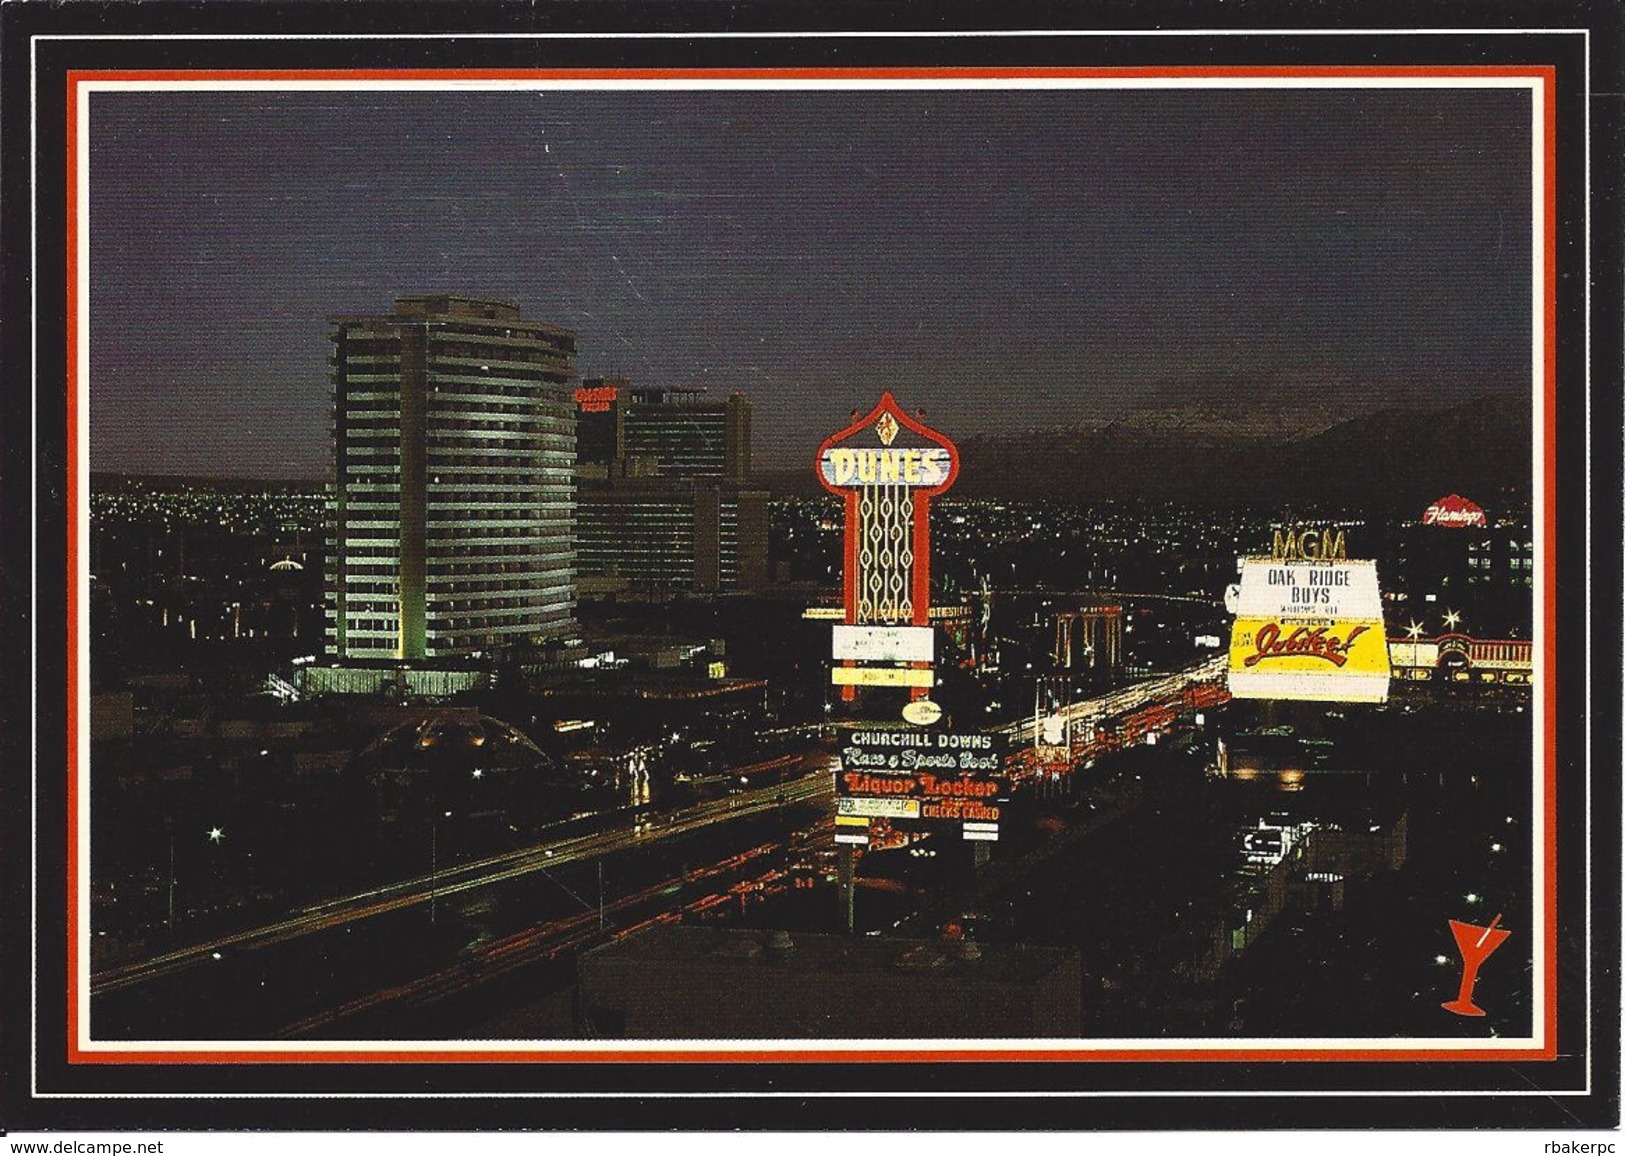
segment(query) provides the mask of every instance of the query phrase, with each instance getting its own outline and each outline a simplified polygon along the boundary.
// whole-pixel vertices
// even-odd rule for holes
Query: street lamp
[[[167,932],[172,936],[174,932],[176,879],[175,860],[175,841],[173,820],[166,817],[165,824],[168,841],[168,863],[169,869],[167,893]]]
[[[440,815],[433,815],[431,819],[431,877],[430,900],[430,918],[431,924],[436,923],[437,907],[438,873],[438,828],[440,821]],[[443,813],[444,818],[449,820],[452,816],[452,812],[448,810]]]

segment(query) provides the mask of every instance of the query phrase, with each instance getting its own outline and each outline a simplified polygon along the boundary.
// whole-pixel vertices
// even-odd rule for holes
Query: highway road
[[[1040,588],[996,588],[991,591],[997,597],[1041,597],[1051,599],[1075,599],[1090,603],[1119,604],[1126,602],[1160,601],[1219,607],[1223,601],[1220,597],[1167,593],[1104,591],[1096,589],[1086,590],[1056,590]]]
[[[1221,680],[1225,677],[1227,657],[1220,655],[1171,674],[1150,679],[1069,705],[1060,713],[1071,722],[1090,720],[1103,722],[1130,714],[1139,709],[1179,699],[1186,688],[1199,683]],[[1023,718],[1000,729],[1018,744],[1031,744],[1036,738],[1036,721],[1031,718]]]
[[[393,1014],[392,1026],[398,1026],[403,1008],[420,1008],[513,973],[633,933],[655,923],[679,921],[684,910],[697,913],[727,901],[754,884],[759,885],[785,873],[769,865],[783,844],[765,843],[673,877],[664,877],[607,901],[470,946],[454,962],[398,984],[371,991],[287,1024],[276,1033],[279,1038],[300,1038],[373,1013]],[[675,905],[699,892],[680,909]]]
[[[834,775],[815,772],[782,784],[769,783],[665,813],[648,810],[617,812],[605,829],[546,841],[313,904],[272,923],[213,937],[142,960],[105,969],[91,976],[92,996],[115,992],[216,961],[226,952],[239,953],[289,941],[409,908],[442,902],[451,897],[576,862],[698,831],[715,824],[762,814],[778,807],[832,798]],[[1065,712],[1075,720],[1105,721],[1178,698],[1189,685],[1222,678],[1226,660],[1220,656],[1178,671],[1069,705]],[[1031,744],[1035,735],[1034,720],[1024,719],[1002,728],[1017,744]]]
[[[620,812],[612,829],[558,839],[464,863],[449,865],[439,871],[317,903],[274,923],[230,933],[91,975],[92,996],[113,992],[203,965],[228,951],[241,952],[276,944],[407,908],[440,902],[446,898],[575,862],[693,832],[712,825],[762,814],[780,807],[833,797],[833,775],[816,773],[782,784],[769,784],[668,812]]]

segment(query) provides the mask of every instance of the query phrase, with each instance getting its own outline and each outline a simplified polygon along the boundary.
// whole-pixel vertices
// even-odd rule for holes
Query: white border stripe
[[[182,1092],[69,1092],[44,1094],[52,1099],[215,1099],[222,1100],[245,1099],[355,1100],[454,1099],[661,1100],[697,1100],[867,1098],[955,1099],[1146,1098],[1299,1098],[1484,1096],[1549,1098],[1574,1093],[1565,1089],[1368,1089],[1340,1090],[1271,1088],[1259,1090],[1097,1089],[1054,1089],[1011,1091],[984,1089],[945,1091],[917,1090],[832,1090],[717,1092],[645,1091],[513,1091],[445,1092],[286,1092],[282,1091],[186,1093]],[[1155,1144],[1146,1149],[1156,1154]]]
[[[1393,1052],[1399,1058],[1410,1052],[1509,1050],[1532,1050],[1540,1045],[1533,1037],[1464,1038],[1458,1037],[1407,1037],[1400,1039],[1343,1037],[1289,1037],[1238,1039],[1203,1037],[936,1039],[926,1040],[852,1039],[561,1040],[542,1039],[359,1041],[126,1040],[92,1043],[81,1048],[88,1054],[117,1055],[134,1051],[161,1051],[182,1054],[254,1051],[272,1058],[279,1054],[359,1054],[370,1050],[404,1054],[419,1053],[462,1057],[517,1053],[598,1055],[605,1052],[690,1053],[700,1054],[893,1052],[925,1054],[951,1052],[1085,1053],[1093,1051],[1172,1052],[1282,1052],[1276,1061],[1317,1062],[1295,1060],[1290,1053],[1308,1050]]]
[[[1533,779],[1528,842],[1531,860],[1532,927],[1545,928],[1547,899],[1544,841],[1548,805],[1545,730],[1546,659],[1552,644],[1545,631],[1546,579],[1555,560],[1544,557],[1545,529],[1545,421],[1555,418],[1546,412],[1546,297],[1545,114],[1544,84],[1532,88],[1531,178],[1532,194],[1531,233],[1531,300],[1535,306],[1531,358],[1532,405],[1531,424],[1533,477],[1531,515],[1535,568],[1531,655],[1533,672],[1531,698]],[[1543,941],[1531,953],[1531,1007],[1542,1009],[1533,1017],[1536,1038],[1544,1045],[1552,1026],[1545,1023],[1544,1002],[1546,963]]]
[[[1031,79],[943,78],[915,82],[875,79],[696,81],[586,81],[519,78],[470,81],[349,81],[229,82],[213,80],[137,81],[83,81],[79,89],[81,243],[79,253],[80,441],[81,543],[88,537],[88,418],[89,238],[88,233],[90,94],[135,92],[300,91],[421,91],[454,88],[493,91],[590,91],[753,90],[889,91],[900,87],[968,91],[1002,91],[1013,88],[1090,90],[1157,89],[1520,89],[1531,92],[1533,335],[1535,479],[1543,478],[1544,344],[1544,83],[1539,77],[1286,77],[1194,79],[1088,77]],[[1480,1051],[1486,1048],[1544,1047],[1544,952],[1532,950],[1532,1035],[1493,1041],[1460,1038],[1391,1040],[1356,1037],[1334,1039],[1134,1040],[1119,1039],[990,1041],[755,1040],[618,1042],[615,1050],[741,1053],[794,1050],[811,1053],[858,1050],[990,1052],[1004,1050],[1055,1052],[1203,1050],[1216,1053],[1262,1050],[1392,1051],[1396,1056],[1419,1051]],[[89,879],[88,790],[80,792],[80,1049],[111,1055],[140,1050],[186,1054],[239,1050],[272,1056],[285,1052],[478,1054],[523,1051],[592,1054],[604,1050],[602,1044],[576,1041],[506,1041],[479,1045],[424,1041],[337,1041],[319,1044],[275,1041],[91,1041],[89,1034]],[[1530,839],[1533,927],[1544,928],[1546,914],[1543,849]],[[1538,742],[1534,744],[1532,822],[1534,830],[1544,831],[1544,771]],[[88,720],[88,631],[82,591],[80,696]],[[1541,598],[1537,596],[1533,657],[1536,671],[1542,669]],[[1534,694],[1532,717],[1533,735],[1542,736],[1541,695]],[[81,784],[89,771],[84,722],[81,726]],[[1537,559],[1543,520],[1536,502]],[[89,553],[82,545],[82,567]]]
[[[958,78],[954,77],[900,78],[869,77],[829,80],[763,77],[671,79],[513,79],[477,78],[438,80],[242,80],[202,79],[194,81],[90,80],[80,86],[96,92],[165,92],[183,88],[198,92],[373,91],[408,92],[477,91],[599,91],[603,92],[742,91],[1018,91],[1083,89],[1188,91],[1193,90],[1312,89],[1345,91],[1351,88],[1394,89],[1529,89],[1529,77],[1379,77],[1357,78],[1316,76],[1183,78],[1097,76],[1075,77]]]
[[[1583,337],[1584,348],[1583,377],[1586,480],[1584,553],[1586,558],[1583,611],[1584,685],[1585,719],[1593,719],[1592,702],[1591,600],[1592,596],[1592,497],[1589,481],[1592,476],[1592,408],[1591,401],[1592,361],[1592,307],[1590,279],[1592,245],[1591,226],[1591,74],[1590,33],[1587,29],[1583,86],[1583,187],[1585,191],[1583,219],[1584,266],[1585,270]],[[1592,955],[1593,869],[1591,840],[1587,838],[1584,873],[1585,914],[1585,963],[1587,978],[1585,989],[1586,1055],[1585,1094],[1591,1094],[1597,1041],[1593,1019],[1593,994],[1590,980]],[[1595,821],[1592,794],[1593,753],[1591,726],[1583,727],[1584,796],[1588,830]],[[1625,953],[1625,923],[1622,923],[1620,948]],[[1625,767],[1625,745],[1621,745],[1621,765]],[[1621,815],[1621,826],[1625,829],[1625,814]]]
[[[78,229],[76,324],[74,384],[77,416],[76,477],[79,522],[75,529],[78,570],[76,576],[77,688],[79,698],[78,733],[75,737],[78,823],[77,890],[81,918],[78,928],[80,975],[78,1002],[81,1038],[89,1038],[90,887],[89,592],[89,364],[90,282],[89,103],[90,94],[81,87],[76,96],[79,135],[76,143],[78,182],[75,192]]]
[[[31,671],[30,690],[31,717],[30,724],[30,908],[31,926],[30,949],[30,1038],[34,1045],[30,1050],[30,1088],[38,1093],[38,899],[39,696],[39,616],[38,603],[39,555],[38,480],[41,472],[38,457],[39,354],[38,305],[39,262],[38,221],[38,103],[37,42],[30,41],[30,127],[30,343],[31,385],[29,409],[32,483],[30,487],[30,592],[29,635]]]
[[[731,39],[975,39],[1113,37],[1192,37],[1239,36],[1259,38],[1306,35],[1348,37],[1364,35],[1407,36],[1515,35],[1574,34],[1582,30],[1572,28],[1497,28],[1400,29],[1388,28],[1336,29],[1219,29],[925,30],[821,31],[661,32],[640,31],[571,33],[549,32],[493,33],[377,33],[195,34],[191,33],[126,35],[108,34],[44,34],[34,39],[54,41],[302,41],[350,40],[589,40],[642,39],[654,40]]]

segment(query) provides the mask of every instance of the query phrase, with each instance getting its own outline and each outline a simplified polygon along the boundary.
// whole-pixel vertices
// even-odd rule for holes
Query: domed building
[[[542,825],[608,804],[601,789],[547,754],[515,727],[474,710],[450,708],[426,711],[388,728],[353,757],[348,772],[359,806],[375,818],[383,834],[414,839],[429,830],[447,851],[497,849],[533,838]]]

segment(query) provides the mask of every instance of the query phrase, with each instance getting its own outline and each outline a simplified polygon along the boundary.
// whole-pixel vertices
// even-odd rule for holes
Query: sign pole
[[[838,847],[838,879],[841,896],[842,922],[846,934],[852,934],[855,928],[854,909],[855,890],[854,877],[854,868],[855,858],[853,846],[849,844],[843,844]]]

